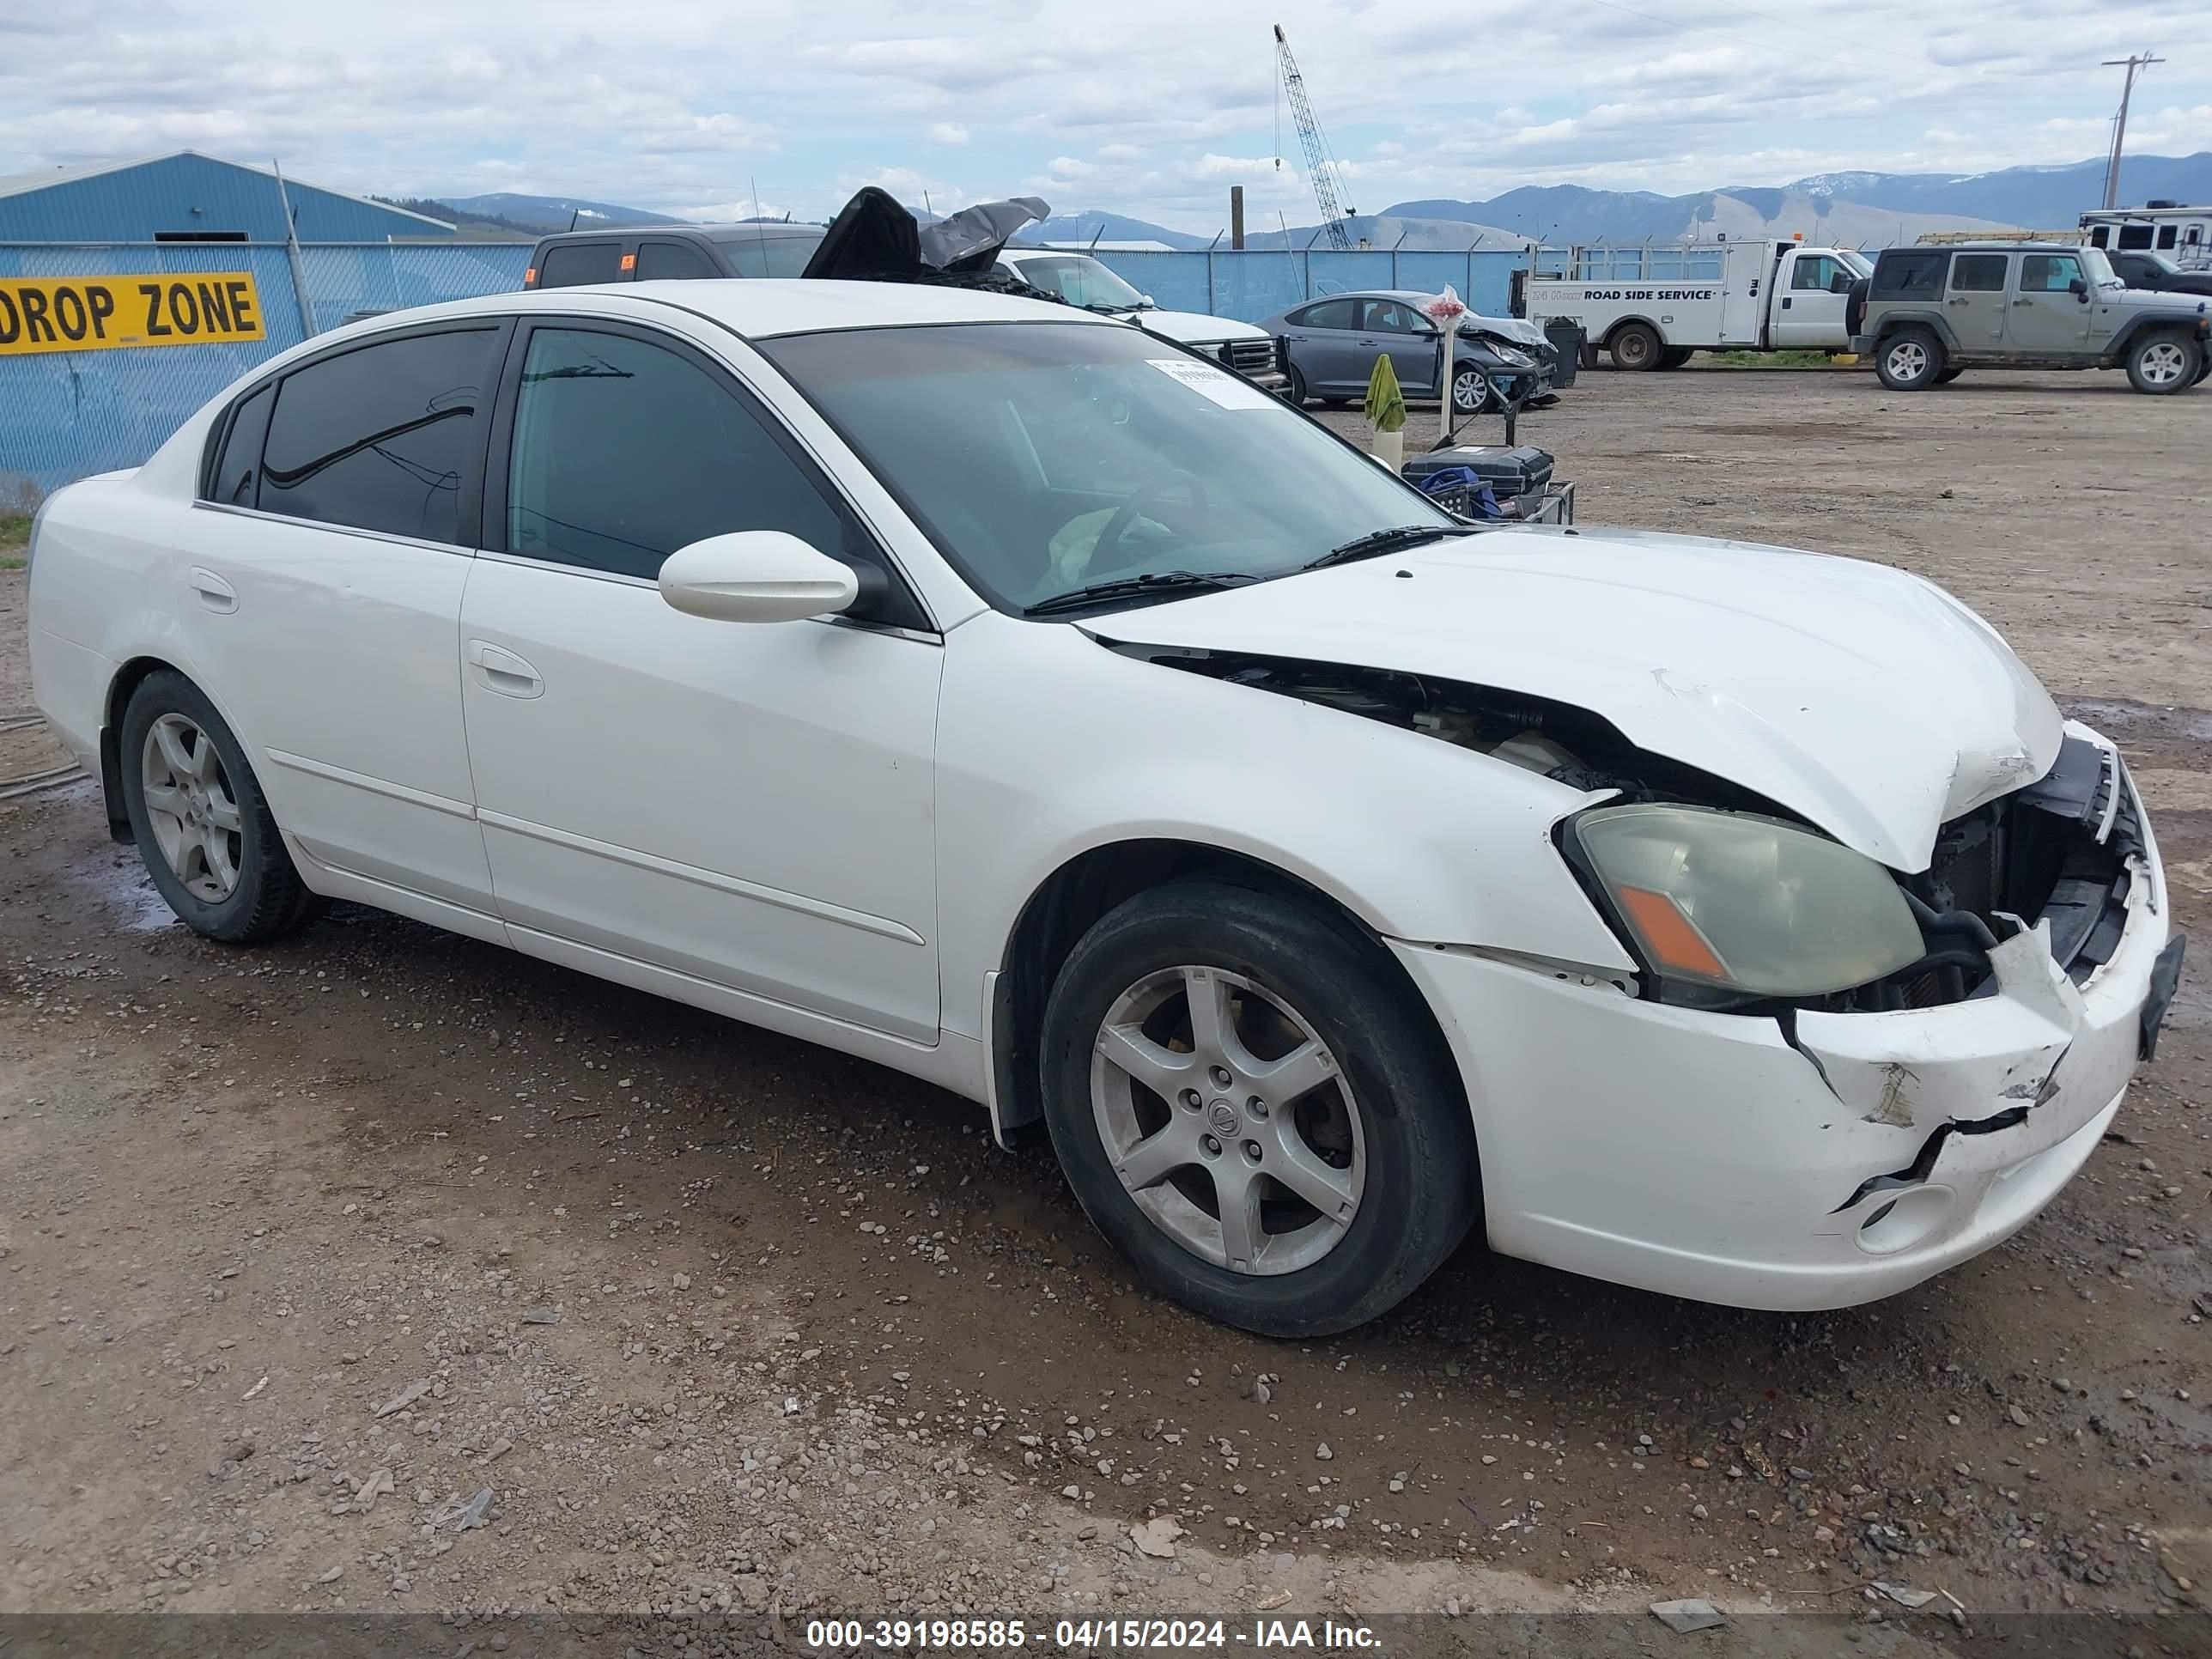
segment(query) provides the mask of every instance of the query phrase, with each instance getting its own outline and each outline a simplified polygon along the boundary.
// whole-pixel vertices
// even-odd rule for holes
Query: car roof
[[[596,301],[657,302],[710,319],[746,338],[763,338],[799,333],[978,322],[1052,322],[1118,328],[1127,324],[1066,305],[941,283],[762,278],[705,278],[608,283],[507,292],[387,313],[374,323],[396,325],[458,317],[602,309],[610,316],[635,314],[618,304],[599,307]]]
[[[720,242],[756,238],[764,240],[820,239],[824,233],[822,226],[785,222],[666,224],[607,224],[544,234],[538,240],[540,245],[627,237],[696,237]]]

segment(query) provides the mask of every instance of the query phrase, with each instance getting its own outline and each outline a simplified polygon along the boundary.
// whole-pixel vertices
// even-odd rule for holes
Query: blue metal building
[[[0,242],[243,242],[282,244],[285,240],[284,202],[289,202],[301,243],[357,243],[451,238],[453,226],[407,210],[291,179],[279,181],[275,173],[185,150],[151,159],[82,165],[0,178]]]

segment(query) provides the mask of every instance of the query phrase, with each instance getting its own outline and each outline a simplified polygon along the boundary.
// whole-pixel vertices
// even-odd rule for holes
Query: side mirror
[[[749,623],[785,622],[840,612],[852,605],[860,594],[860,580],[853,568],[823,554],[794,535],[777,531],[747,531],[710,537],[677,550],[662,564],[657,582],[665,603],[682,612],[710,619]]]
[[[2088,284],[2085,279],[2078,277],[2070,281],[2068,286],[2069,291],[2079,301],[2085,302],[2088,300]]]

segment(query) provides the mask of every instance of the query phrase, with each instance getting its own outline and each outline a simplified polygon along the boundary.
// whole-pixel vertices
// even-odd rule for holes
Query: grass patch
[[[1736,350],[1698,353],[1692,358],[1689,367],[1763,370],[1844,369],[1857,366],[1856,360],[1839,361],[1820,350],[1790,349],[1770,352]]]
[[[0,569],[23,568],[32,523],[30,514],[0,514]]]

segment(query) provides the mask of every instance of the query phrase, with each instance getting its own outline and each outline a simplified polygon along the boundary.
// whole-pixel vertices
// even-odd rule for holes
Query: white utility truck
[[[1848,350],[1850,334],[1845,314],[1849,292],[1872,270],[1869,260],[1854,250],[1808,246],[1793,240],[1661,245],[1595,245],[1535,250],[1526,313],[1538,321],[1565,318],[1581,324],[1590,348],[1609,351],[1617,368],[1641,370],[1678,368],[1694,350]]]

